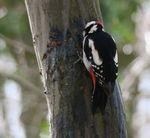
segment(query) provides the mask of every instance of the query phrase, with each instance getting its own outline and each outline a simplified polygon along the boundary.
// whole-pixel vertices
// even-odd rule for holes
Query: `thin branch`
[[[125,71],[124,78],[121,84],[123,92],[123,96],[125,101],[129,98],[132,92],[130,91],[133,86],[141,73],[143,72],[143,70],[149,66],[150,66],[149,60],[149,56],[147,55],[143,55],[145,56],[140,56],[135,59],[127,68]]]
[[[12,39],[7,37],[2,34],[0,34],[0,37],[3,39],[9,44],[14,47],[18,49],[22,48],[28,52],[34,54],[34,49],[31,47],[30,47],[24,43],[17,40],[12,40]]]
[[[150,94],[148,92],[146,93],[141,93],[137,96],[140,98],[148,98],[149,99],[150,98]]]
[[[39,88],[33,84],[33,83],[26,79],[21,76],[20,76],[16,74],[15,73],[11,74],[4,72],[1,71],[0,74],[0,76],[4,77],[9,78],[16,81],[20,84],[24,86],[32,91],[39,92],[40,93],[41,92],[40,89],[41,88]]]

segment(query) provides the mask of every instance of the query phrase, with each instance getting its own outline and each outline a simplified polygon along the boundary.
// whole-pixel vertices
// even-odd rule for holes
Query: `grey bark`
[[[100,9],[98,0],[83,0],[43,0],[27,0],[25,1],[28,14],[35,51],[44,87],[49,111],[50,123],[50,131],[51,137],[56,138],[112,138],[126,138],[126,133],[125,118],[123,106],[121,97],[120,90],[118,83],[116,85],[113,95],[109,99],[104,116],[99,113],[93,116],[91,112],[91,105],[90,101],[91,91],[91,82],[89,77],[82,63],[73,64],[78,59],[77,52],[81,50],[80,47],[82,46],[81,39],[82,30],[86,22],[92,20],[101,19]]]

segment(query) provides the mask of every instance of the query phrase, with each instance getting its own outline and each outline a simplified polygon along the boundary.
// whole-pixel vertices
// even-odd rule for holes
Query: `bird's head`
[[[97,31],[98,29],[102,30],[103,29],[103,25],[102,21],[98,20],[94,21],[91,21],[87,23],[83,31],[83,37],[89,34],[91,34]]]

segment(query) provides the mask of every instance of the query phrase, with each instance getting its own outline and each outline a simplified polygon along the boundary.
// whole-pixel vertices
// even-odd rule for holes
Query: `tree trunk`
[[[99,113],[93,116],[91,112],[91,105],[90,101],[91,93],[91,81],[89,76],[84,68],[82,63],[73,64],[78,58],[77,51],[81,51],[82,44],[81,37],[83,28],[86,22],[92,20],[101,19],[99,0],[84,0],[84,2],[81,0],[27,0],[25,1],[29,19],[33,40],[36,55],[45,91],[49,111],[50,123],[50,133],[52,138],[120,138],[126,138],[125,118],[122,101],[120,93],[120,89],[117,83],[113,94],[109,99],[104,116]]]

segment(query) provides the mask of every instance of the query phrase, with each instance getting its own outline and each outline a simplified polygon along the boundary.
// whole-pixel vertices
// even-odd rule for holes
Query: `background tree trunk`
[[[84,2],[81,0],[28,0],[25,1],[29,19],[33,40],[36,55],[45,91],[49,111],[50,123],[50,131],[51,137],[56,138],[122,138],[126,138],[125,118],[120,91],[118,83],[116,83],[115,89],[113,95],[109,99],[104,116],[99,113],[93,116],[91,113],[90,97],[92,88],[91,87],[91,82],[89,76],[81,63],[73,64],[78,59],[77,52],[82,45],[81,40],[81,36],[84,25],[88,21],[97,19],[101,19],[99,0],[84,0]]]

